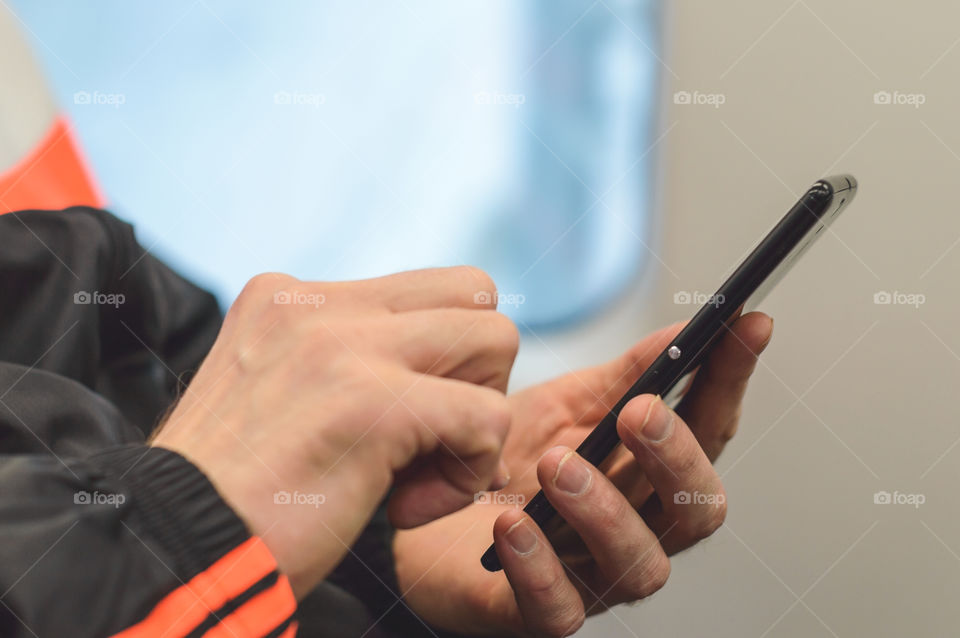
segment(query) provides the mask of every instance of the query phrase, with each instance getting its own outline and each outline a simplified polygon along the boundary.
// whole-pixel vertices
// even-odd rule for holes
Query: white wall
[[[852,172],[861,182],[856,202],[761,307],[776,318],[775,337],[750,387],[740,431],[719,462],[731,502],[728,523],[712,539],[674,559],[674,573],[666,588],[649,600],[589,622],[582,636],[940,636],[960,633],[960,493],[960,409],[954,405],[960,374],[960,298],[955,280],[960,264],[960,221],[957,186],[960,181],[960,5],[955,3],[800,0],[669,1],[662,131],[673,127],[662,143],[661,241],[644,282],[608,316],[574,333],[546,340],[529,337],[523,345],[515,383],[522,384],[614,355],[653,327],[689,316],[690,308],[671,303],[676,290],[710,291],[810,183],[829,172]],[[722,107],[674,105],[671,96],[679,90],[724,94]],[[924,494],[926,501],[920,508],[873,504],[875,491]],[[873,304],[878,290],[925,294],[921,307]],[[925,101],[920,107],[874,104],[875,91],[923,94]]]
[[[56,114],[56,108],[33,54],[22,33],[23,27],[3,6],[0,10],[0,50],[4,60],[0,67],[0,84],[3,88],[4,99],[0,101],[0,172],[8,170],[24,157],[36,144],[39,139],[49,128]]]

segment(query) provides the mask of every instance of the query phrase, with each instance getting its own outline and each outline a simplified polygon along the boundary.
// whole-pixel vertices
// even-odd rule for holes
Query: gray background
[[[805,0],[684,1],[667,3],[662,130],[668,132],[656,149],[661,158],[659,245],[634,293],[604,318],[557,338],[525,339],[515,380],[517,386],[617,354],[631,340],[660,325],[689,317],[693,307],[673,304],[677,290],[710,292],[809,183],[829,172],[852,172],[861,182],[857,200],[761,306],[776,318],[775,335],[750,388],[739,433],[718,463],[730,496],[728,523],[708,541],[675,559],[671,582],[651,599],[590,621],[581,636],[940,636],[960,633],[960,497],[960,436],[955,401],[960,372],[957,277],[960,260],[957,182],[960,174],[960,4],[940,2],[893,3]],[[724,94],[722,107],[673,104],[675,91]],[[873,504],[879,490],[924,495],[923,506]],[[874,294],[881,291],[925,295],[922,306],[874,304]],[[874,103],[877,91],[924,95],[921,106]]]
[[[517,387],[614,356],[653,328],[689,316],[694,308],[672,303],[677,291],[710,292],[809,183],[830,171],[852,172],[862,185],[856,202],[762,306],[776,318],[775,337],[751,384],[740,433],[718,463],[730,496],[729,522],[708,541],[674,559],[674,574],[664,590],[635,607],[621,607],[587,624],[583,636],[936,636],[957,634],[960,623],[960,521],[956,488],[960,481],[960,432],[954,400],[960,367],[955,276],[960,262],[960,223],[955,186],[960,174],[960,85],[960,5],[942,2],[889,3],[813,0],[680,1],[666,3],[661,140],[653,151],[660,157],[655,237],[647,267],[631,293],[602,318],[558,336],[525,338],[513,383]],[[19,104],[31,104],[16,127],[1,130],[4,165],[21,154],[52,116],[53,107],[22,47],[6,37],[8,55],[22,62],[0,70],[0,79]],[[873,504],[879,490],[924,495],[922,507]],[[722,94],[723,106],[674,104],[676,91]],[[875,304],[873,296],[880,291],[925,295],[921,306]],[[874,103],[877,91],[923,95],[921,107]],[[0,104],[0,123],[16,120]],[[0,32],[9,35],[13,24],[2,18]]]

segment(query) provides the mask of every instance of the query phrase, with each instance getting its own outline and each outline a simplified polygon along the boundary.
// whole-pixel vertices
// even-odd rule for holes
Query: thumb
[[[498,455],[488,454],[462,459],[444,451],[434,454],[398,475],[393,492],[388,502],[387,511],[391,523],[398,529],[416,527],[456,511],[474,502],[480,493],[487,490],[502,489],[509,480],[508,471]]]
[[[567,407],[576,413],[580,420],[587,423],[599,421],[641,375],[676,336],[686,323],[681,322],[670,325],[650,334],[621,355],[608,362],[566,375],[555,382],[564,384],[560,394],[567,403]]]

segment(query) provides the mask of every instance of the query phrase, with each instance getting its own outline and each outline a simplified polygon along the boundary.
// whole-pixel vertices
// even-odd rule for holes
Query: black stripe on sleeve
[[[269,589],[278,582],[279,573],[275,570],[252,585],[241,594],[229,600],[218,609],[210,612],[206,619],[184,638],[200,638],[210,630],[215,627],[224,619],[258,594]]]

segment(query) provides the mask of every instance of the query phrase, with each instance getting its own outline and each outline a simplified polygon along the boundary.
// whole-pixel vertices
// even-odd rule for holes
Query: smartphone
[[[741,314],[754,308],[807,250],[852,200],[857,190],[857,181],[850,175],[839,175],[819,180],[811,187],[761,241],[717,291],[645,371],[578,447],[577,453],[597,467],[621,444],[616,427],[620,411],[633,398],[642,394],[660,394],[671,407],[679,398],[687,377],[699,366],[713,344]],[[525,507],[525,512],[546,532],[563,522],[541,490]],[[482,564],[488,571],[499,571],[502,567],[492,544],[480,559]]]

